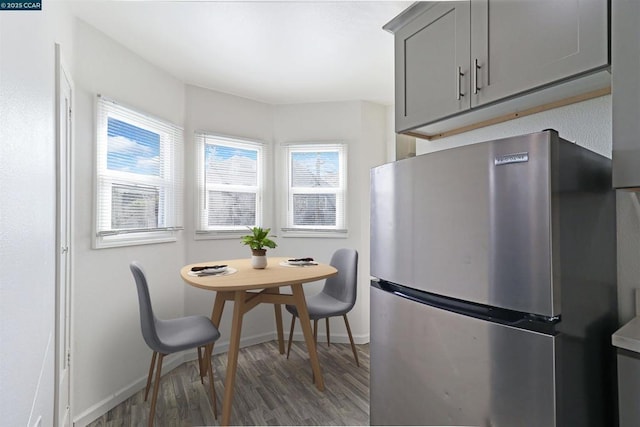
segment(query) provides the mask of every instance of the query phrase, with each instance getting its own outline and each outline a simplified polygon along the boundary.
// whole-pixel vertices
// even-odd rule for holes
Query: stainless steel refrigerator
[[[609,338],[617,327],[615,197],[611,187],[611,160],[560,138],[555,130],[546,131],[439,151],[379,166],[371,170],[371,359],[370,418],[373,425],[415,425],[505,427],[615,426],[615,360]]]

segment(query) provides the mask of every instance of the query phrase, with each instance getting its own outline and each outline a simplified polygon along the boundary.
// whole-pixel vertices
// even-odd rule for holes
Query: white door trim
[[[72,169],[73,125],[73,82],[62,60],[60,44],[55,43],[55,92],[56,154],[56,271],[55,312],[55,363],[54,426],[63,427],[71,426],[72,413],[71,406],[71,367],[70,363],[72,336],[71,320],[72,272],[72,210],[73,190]]]

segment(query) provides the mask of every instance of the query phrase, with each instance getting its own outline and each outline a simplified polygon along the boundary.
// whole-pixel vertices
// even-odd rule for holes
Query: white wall
[[[418,155],[447,148],[489,140],[540,131],[551,128],[557,130],[562,138],[569,140],[607,157],[611,159],[612,145],[611,122],[611,96],[607,95],[580,103],[570,105],[498,124],[493,126],[481,128],[461,134],[433,141],[417,140],[416,149]]]
[[[54,365],[55,332],[54,325],[55,293],[55,178],[56,156],[54,112],[55,104],[54,82],[55,68],[54,43],[62,45],[63,59],[69,65],[72,61],[72,47],[69,15],[63,6],[47,4],[43,11],[13,12],[2,12],[0,19],[0,191],[2,198],[0,210],[0,424],[10,426],[32,426],[41,415],[43,425],[53,425]]]
[[[360,229],[359,256],[359,283],[358,306],[354,310],[353,315],[349,314],[350,322],[354,324],[354,335],[361,337],[360,343],[368,343],[370,327],[370,234],[370,168],[386,163],[387,129],[385,122],[386,108],[376,104],[362,102],[362,108],[361,137],[357,149],[356,179],[357,191],[349,195],[356,198],[353,202],[357,207],[355,220],[359,225]],[[356,325],[360,329],[355,329]]]
[[[607,157],[611,159],[612,149],[612,120],[611,95],[602,97],[525,117],[515,120],[434,141],[417,140],[417,153],[422,154],[447,148],[488,140],[539,131],[549,128],[557,129],[560,136]],[[635,209],[629,193],[617,191],[617,234],[618,294],[619,318],[622,324],[634,316],[633,297],[633,288],[640,288],[640,263],[638,263],[640,226],[640,212]]]
[[[151,296],[156,314],[159,318],[169,318],[184,315],[184,284],[179,276],[179,270],[185,263],[184,232],[180,234],[177,242],[95,250],[91,248],[93,237],[93,221],[95,113],[94,103],[97,94],[102,94],[124,104],[182,126],[184,122],[185,101],[184,84],[146,62],[125,48],[81,21],[77,19],[73,27],[76,45],[75,58],[75,123],[74,172],[75,194],[74,225],[74,267],[72,371],[74,419],[82,424],[103,413],[114,404],[138,390],[145,380],[151,353],[143,341],[140,330],[138,305],[134,282],[128,264],[135,259],[144,266],[149,280]]]

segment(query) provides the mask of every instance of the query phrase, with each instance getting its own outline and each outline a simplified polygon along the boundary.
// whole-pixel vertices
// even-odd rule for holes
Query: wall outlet
[[[33,427],[42,427],[42,416],[38,416],[38,417],[34,424],[33,423]]]

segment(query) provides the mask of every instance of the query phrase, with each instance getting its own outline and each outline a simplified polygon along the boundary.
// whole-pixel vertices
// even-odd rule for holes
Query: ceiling
[[[183,82],[272,104],[283,104],[332,101],[363,100],[389,105],[393,104],[393,36],[381,29],[384,25],[413,2],[390,1],[382,2],[358,1],[112,1],[71,1],[72,10],[77,16],[151,63],[163,69]]]

